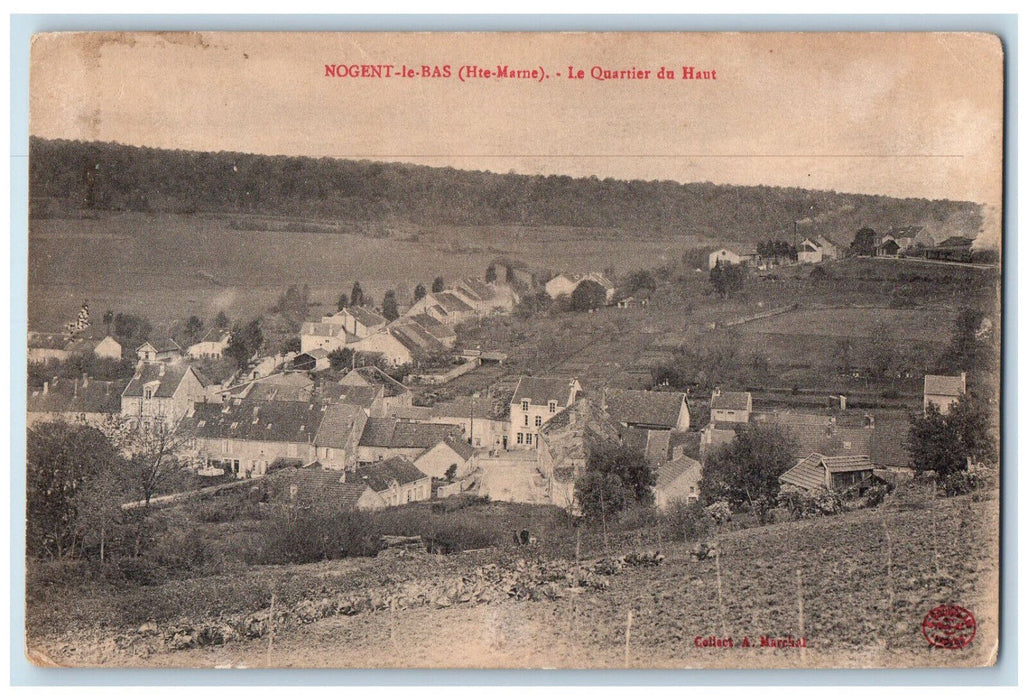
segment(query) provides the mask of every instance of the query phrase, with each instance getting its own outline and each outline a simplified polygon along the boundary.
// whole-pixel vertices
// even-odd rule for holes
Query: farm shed
[[[687,456],[683,455],[661,466],[656,472],[656,484],[654,490],[655,504],[659,509],[664,509],[676,502],[689,502],[699,500],[699,484],[702,474],[702,468],[699,462]]]
[[[966,391],[966,373],[962,372],[957,376],[935,375],[924,375],[923,410],[927,412],[929,404],[934,404],[942,415],[948,414],[952,407]]]
[[[860,485],[873,476],[875,467],[868,456],[842,456],[828,457],[814,452],[779,477],[780,483],[795,486],[806,491],[815,491],[821,489],[836,492],[843,492]]]

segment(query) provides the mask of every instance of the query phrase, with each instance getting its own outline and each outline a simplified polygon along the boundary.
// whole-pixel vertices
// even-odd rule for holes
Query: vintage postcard
[[[960,33],[81,33],[36,34],[31,51],[27,392],[26,655],[41,666],[199,668],[907,668],[994,665],[999,649],[1000,386],[1004,50],[996,35]]]

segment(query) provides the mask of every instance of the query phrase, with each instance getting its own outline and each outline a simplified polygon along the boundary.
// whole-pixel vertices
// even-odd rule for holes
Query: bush
[[[982,464],[973,464],[966,469],[952,473],[943,479],[941,485],[944,492],[947,496],[961,495],[989,488],[994,488],[997,483],[997,474],[994,470]]]
[[[837,514],[846,509],[838,495],[825,489],[819,489],[809,492],[790,485],[784,485],[779,493],[778,502],[780,507],[787,509],[794,518],[805,519]]]
[[[706,515],[718,526],[731,522],[732,518],[732,513],[730,505],[725,501],[718,501],[704,508]]]
[[[662,522],[664,528],[670,531],[671,540],[694,541],[704,539],[715,528],[715,521],[701,505],[698,501],[675,501],[670,504],[663,513]]]
[[[881,505],[892,489],[888,484],[876,484],[868,489],[865,495],[865,505],[868,507],[873,507]]]

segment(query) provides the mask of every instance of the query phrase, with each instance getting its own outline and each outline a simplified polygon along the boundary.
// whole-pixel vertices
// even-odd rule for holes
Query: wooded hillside
[[[659,233],[713,237],[720,240],[756,243],[774,234],[791,235],[796,220],[800,236],[823,233],[846,245],[861,226],[887,230],[895,226],[923,225],[940,234],[976,237],[982,221],[980,204],[942,200],[906,199],[778,187],[725,185],[505,174],[378,162],[217,152],[213,153],[133,147],[116,144],[32,138],[30,145],[30,187],[33,216],[55,216],[82,209],[169,212],[231,212],[357,221],[403,221],[418,225],[497,225],[568,226],[619,229],[631,235]]]

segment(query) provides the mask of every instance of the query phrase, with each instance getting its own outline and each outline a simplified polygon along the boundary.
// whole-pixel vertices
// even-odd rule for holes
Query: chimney
[[[847,402],[847,397],[844,395],[839,394],[839,398],[840,408],[842,410],[846,410]]]
[[[43,395],[47,395],[49,393],[50,383],[49,381],[45,381],[43,387]]]

